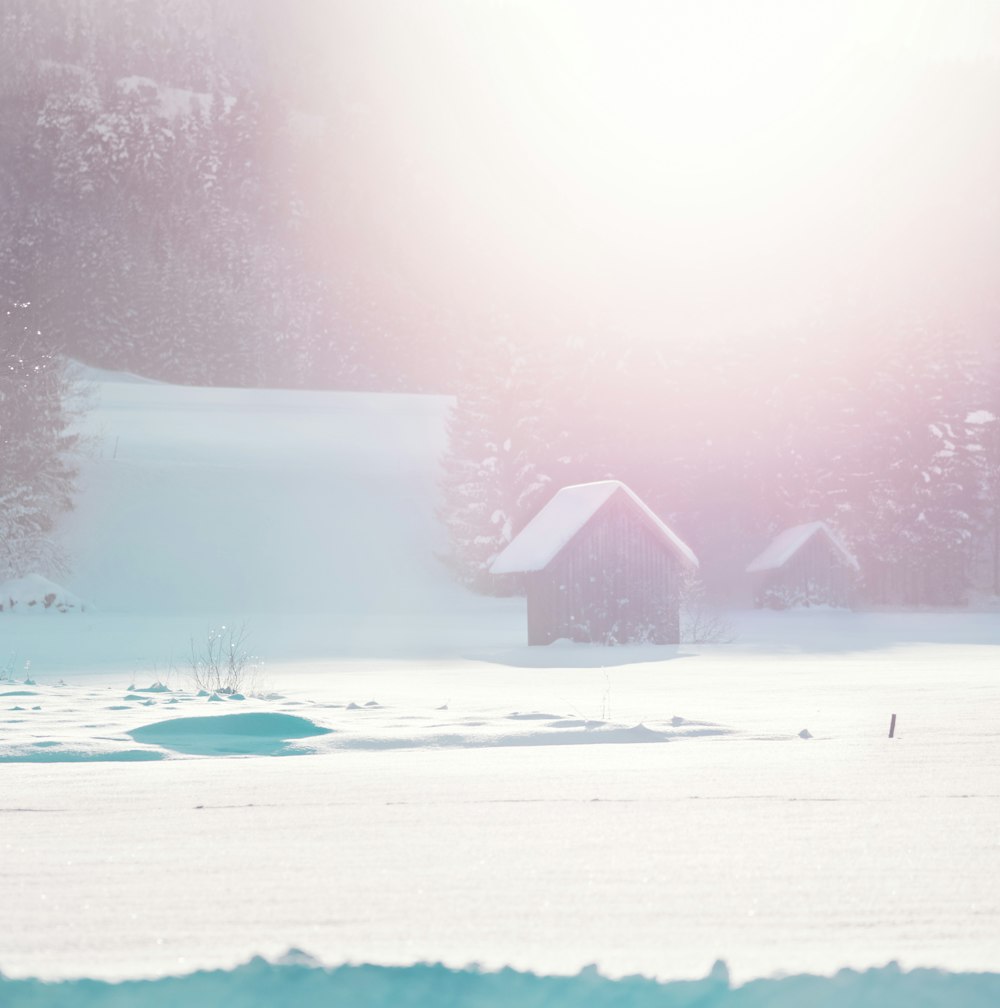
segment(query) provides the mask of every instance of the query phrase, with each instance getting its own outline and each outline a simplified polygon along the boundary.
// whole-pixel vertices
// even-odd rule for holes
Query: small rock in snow
[[[370,700],[363,706],[368,707],[379,707],[381,706],[378,702],[374,700]]]
[[[804,729],[798,733],[798,737],[804,739],[808,739],[813,738],[812,734],[810,733],[808,729]]]
[[[674,715],[671,720],[671,725],[675,727],[685,724],[685,719],[682,717]]]
[[[438,710],[443,711],[448,710],[448,704],[444,704],[440,706],[435,709]]]
[[[357,710],[361,709],[360,705],[353,702],[350,702],[345,709],[350,710]]]

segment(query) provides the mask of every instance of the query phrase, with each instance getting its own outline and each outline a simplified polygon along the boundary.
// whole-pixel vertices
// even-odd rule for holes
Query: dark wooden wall
[[[968,560],[964,551],[956,550],[951,556],[937,559],[931,564],[921,563],[921,558],[915,554],[892,564],[872,561],[865,564],[864,592],[866,601],[878,605],[901,605],[905,606],[924,605],[957,606],[966,604],[967,587],[970,581]]]
[[[647,518],[625,495],[616,494],[603,506],[545,570],[527,575],[528,644],[545,645],[559,638],[602,643],[648,642],[655,643],[677,643],[679,639],[679,562],[670,547],[664,543]]]

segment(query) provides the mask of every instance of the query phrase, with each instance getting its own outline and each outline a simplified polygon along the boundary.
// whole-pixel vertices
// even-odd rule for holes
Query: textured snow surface
[[[747,573],[760,572],[782,568],[815,534],[824,535],[842,557],[844,562],[856,570],[858,566],[856,558],[851,554],[827,525],[822,522],[811,522],[788,528],[778,535],[772,541],[746,568]]]
[[[302,947],[330,966],[348,962],[406,966],[421,961],[573,974],[591,962],[610,976],[698,977],[724,958],[738,983],[783,972],[826,974],[899,962],[902,967],[995,972],[1000,918],[998,625],[994,614],[922,614],[908,619],[829,611],[784,623],[771,613],[741,617],[738,644],[682,648],[496,648],[491,658],[460,656],[267,662],[267,698],[217,701],[193,693],[178,670],[167,693],[112,669],[51,673],[32,662],[32,679],[0,687],[0,738],[23,757],[0,766],[0,889],[9,926],[0,932],[0,969],[9,976],[125,978],[220,968]],[[212,717],[261,712],[262,734],[211,732]],[[82,752],[145,752],[157,758],[43,760],[46,747]],[[224,756],[231,737],[249,742],[242,755]],[[182,731],[164,730],[173,717],[199,720]],[[923,642],[889,643],[905,627]],[[127,734],[149,725],[161,726],[145,741]],[[591,744],[616,727],[622,732],[613,744]],[[331,733],[301,736],[313,724]]]
[[[450,710],[446,706],[386,706],[373,700],[318,702],[271,693],[264,697],[210,693],[156,684],[141,688],[67,684],[63,679],[53,685],[33,681],[29,684],[0,680],[0,763],[57,763],[152,760],[178,756],[297,755],[352,749],[396,749],[649,743],[733,734],[729,727],[675,717],[648,723],[624,724],[605,718],[580,716],[579,712],[505,711],[487,707]],[[164,719],[148,723],[151,715]]]
[[[445,1005],[485,1008],[709,1008],[881,1008],[994,1008],[1000,1001],[1000,974],[956,974],[927,970],[904,972],[894,965],[862,972],[844,970],[829,978],[804,975],[755,981],[733,988],[723,964],[718,963],[704,980],[659,982],[639,976],[611,980],[590,967],[573,976],[540,976],[508,969],[491,973],[474,969],[452,970],[435,963],[396,968],[365,965],[325,969],[294,951],[277,964],[255,959],[230,971],[205,972],[151,981],[133,981],[115,985],[82,980],[56,984],[0,979],[0,1001],[8,1008],[125,1008],[140,1004],[148,1008],[216,1008],[220,1005],[260,1008],[288,1005],[297,1008],[434,1008]]]
[[[545,568],[609,499],[617,492],[625,493],[647,516],[673,550],[687,563],[696,568],[698,562],[694,554],[625,484],[615,480],[565,486],[540,510],[491,565],[491,572],[498,574],[538,571]]]

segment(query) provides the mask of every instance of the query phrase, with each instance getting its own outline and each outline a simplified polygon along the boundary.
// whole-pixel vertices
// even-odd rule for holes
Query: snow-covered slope
[[[81,368],[87,409],[80,416],[90,453],[83,460],[77,505],[58,530],[72,569],[58,582],[82,601],[86,611],[63,619],[8,619],[0,622],[0,668],[20,669],[25,662],[62,673],[113,667],[160,671],[189,661],[192,640],[203,641],[211,628],[246,624],[253,653],[264,658],[437,654],[470,647],[514,647],[523,638],[523,600],[483,600],[456,585],[439,558],[447,543],[437,518],[439,466],[451,398],[435,396],[184,387],[150,381],[127,374]]]
[[[85,462],[79,504],[62,531],[74,567],[66,585],[102,612],[251,614],[256,612],[421,613],[455,599],[456,594],[434,553],[444,547],[435,517],[437,462],[444,444],[445,397],[192,388],[118,380],[100,374],[86,419],[94,454]]]

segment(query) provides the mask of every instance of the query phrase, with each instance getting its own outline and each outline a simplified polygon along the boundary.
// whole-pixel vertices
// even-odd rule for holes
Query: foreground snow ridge
[[[13,980],[0,976],[0,1002],[8,1008],[39,1008],[56,1005],[77,1008],[108,1008],[136,1004],[151,1008],[183,1005],[194,1008],[231,1004],[252,1008],[285,1004],[303,1008],[327,1008],[344,1005],[353,1008],[426,1008],[443,1005],[507,1008],[514,1005],[550,1008],[659,1008],[693,1006],[700,1008],[795,1008],[851,1005],[855,1008],[935,1008],[962,1004],[963,1008],[993,1008],[1000,1000],[1000,973],[952,973],[924,968],[903,973],[895,963],[862,972],[844,969],[831,977],[806,975],[756,980],[735,988],[730,985],[728,969],[719,961],[704,980],[661,982],[639,976],[611,980],[590,966],[573,976],[546,976],[506,969],[491,973],[472,968],[454,970],[439,964],[418,964],[407,967],[365,965],[324,968],[302,953],[292,952],[276,964],[257,958],[230,971],[199,972],[179,977],[112,983],[84,979],[50,983],[33,979]]]

